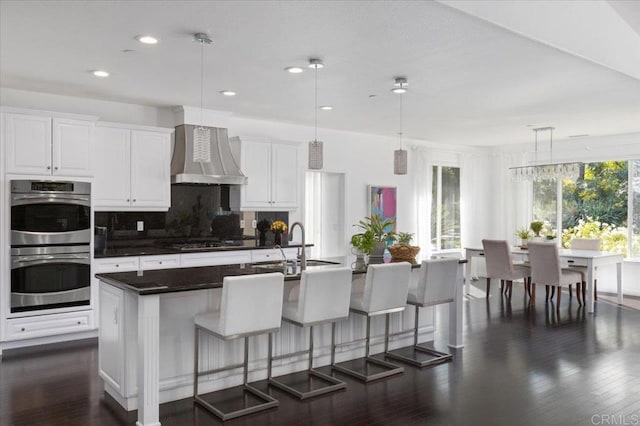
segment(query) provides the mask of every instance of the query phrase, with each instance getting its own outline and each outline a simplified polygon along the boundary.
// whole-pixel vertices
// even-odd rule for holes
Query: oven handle
[[[64,263],[73,263],[90,265],[90,258],[89,254],[65,254],[63,255],[44,255],[22,256],[15,256],[12,260],[11,269],[16,269],[24,267],[33,266],[44,264],[56,263],[60,263],[60,261],[64,261]]]
[[[46,203],[58,203],[63,202],[68,204],[72,204],[86,206],[90,206],[90,197],[86,196],[74,196],[68,195],[48,194],[45,198],[41,195],[15,194],[12,197],[11,205],[16,206],[34,204],[33,201],[37,201],[37,204]]]

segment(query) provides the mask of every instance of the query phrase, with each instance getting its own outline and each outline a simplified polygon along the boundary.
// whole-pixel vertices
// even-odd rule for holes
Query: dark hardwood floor
[[[280,408],[226,423],[236,425],[577,425],[640,424],[640,311],[615,305],[603,299],[598,300],[595,315],[585,314],[574,298],[563,295],[559,314],[553,305],[544,305],[544,291],[539,291],[536,307],[529,307],[524,298],[521,285],[514,285],[512,302],[507,302],[496,289],[488,301],[483,297],[484,282],[480,281],[465,302],[465,348],[454,352],[454,362],[422,370],[407,366],[403,375],[366,385],[339,374],[349,384],[346,391],[301,402],[277,390],[270,390],[280,402]],[[0,425],[134,425],[137,413],[127,413],[104,395],[98,373],[98,356],[95,341],[77,345],[59,345],[42,350],[7,353],[0,364]],[[187,399],[161,406],[160,418],[163,425],[215,425],[221,422]],[[436,348],[445,349],[447,310],[440,309]]]

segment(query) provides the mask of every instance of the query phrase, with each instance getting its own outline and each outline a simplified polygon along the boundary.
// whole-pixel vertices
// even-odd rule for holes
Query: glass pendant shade
[[[394,175],[407,175],[407,166],[408,160],[407,151],[402,149],[394,150]]]
[[[196,126],[193,131],[193,162],[200,162],[209,163],[211,160],[211,130],[202,126]]]
[[[323,168],[323,142],[315,140],[309,142],[309,149],[308,168],[314,170],[319,170]]]

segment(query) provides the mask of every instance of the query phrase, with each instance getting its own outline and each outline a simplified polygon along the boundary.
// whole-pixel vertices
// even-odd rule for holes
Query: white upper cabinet
[[[170,206],[170,146],[172,129],[144,130],[121,127],[99,122],[96,128],[96,147],[95,154],[96,170],[94,188],[95,209],[101,211],[145,210],[152,211],[167,210]]]
[[[299,150],[296,145],[284,143],[255,142],[242,140],[241,145],[241,169],[248,178],[248,183],[239,187],[239,209],[244,210],[294,210],[298,208],[298,160]]]
[[[68,176],[79,176],[88,177],[93,176],[92,157],[94,142],[94,123],[90,121],[62,118],[53,118],[49,116],[7,113],[5,117],[5,133],[7,148],[7,169],[8,173],[43,175]]]

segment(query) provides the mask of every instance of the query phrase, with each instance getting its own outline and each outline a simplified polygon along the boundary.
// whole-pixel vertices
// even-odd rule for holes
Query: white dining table
[[[587,273],[587,291],[586,304],[588,313],[594,313],[594,280],[597,269],[602,266],[615,264],[617,269],[617,303],[621,305],[623,301],[622,274],[622,266],[624,258],[622,254],[598,251],[566,249],[560,249],[559,253],[561,261],[563,267],[572,266],[582,266],[586,267]],[[470,290],[471,276],[471,261],[473,257],[480,257],[484,256],[484,250],[480,248],[465,248],[465,256],[467,261],[467,265],[465,275],[465,293],[469,294]],[[516,260],[528,260],[528,250],[517,247],[513,247],[511,251]]]

